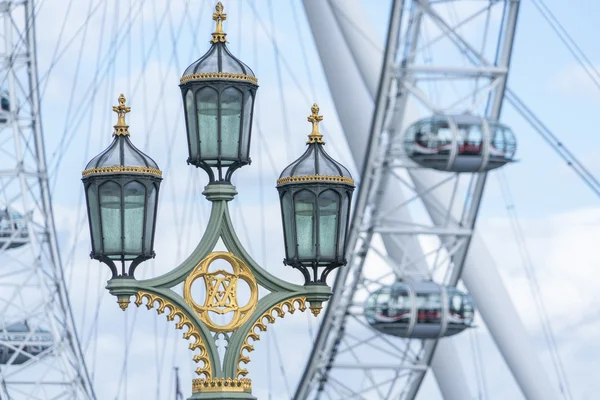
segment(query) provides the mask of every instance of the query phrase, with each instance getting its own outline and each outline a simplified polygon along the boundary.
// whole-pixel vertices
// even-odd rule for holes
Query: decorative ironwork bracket
[[[176,328],[188,327],[183,338],[194,340],[189,349],[200,350],[193,359],[202,365],[195,371],[202,377],[194,381],[192,399],[221,399],[223,392],[235,393],[236,398],[252,400],[250,379],[240,378],[248,373],[239,363],[249,363],[248,353],[254,349],[248,339],[258,340],[257,328],[260,332],[266,330],[266,323],[274,323],[273,311],[282,318],[286,310],[292,314],[297,308],[303,311],[309,306],[316,316],[332,293],[330,287],[323,285],[301,286],[284,281],[266,271],[251,258],[242,245],[234,230],[227,205],[237,193],[231,184],[218,183],[208,185],[203,193],[212,204],[211,213],[206,231],[194,251],[176,268],[159,277],[139,281],[129,277],[117,277],[108,281],[107,288],[116,297],[121,308],[126,309],[131,296],[136,296],[136,305],[141,306],[143,298],[149,299],[146,305],[150,310],[157,302],[159,315],[169,308],[167,319],[173,320],[178,317]],[[207,310],[214,311],[216,307],[237,311],[237,323],[219,327],[206,318]],[[200,277],[205,279],[207,297],[204,304],[197,304],[190,293],[190,285]],[[231,332],[222,366],[218,355],[218,351],[211,332]],[[234,291],[240,279],[248,284],[251,291],[251,297],[248,305],[240,307]],[[233,273],[222,271],[208,272],[208,263],[219,258],[229,261],[233,268]],[[219,238],[230,253],[213,252]],[[171,289],[182,283],[187,287],[183,296]],[[271,292],[259,300],[257,286]]]

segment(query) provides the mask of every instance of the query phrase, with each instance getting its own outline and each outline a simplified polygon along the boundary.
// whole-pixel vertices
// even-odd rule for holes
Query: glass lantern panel
[[[222,66],[221,71],[229,73],[240,74],[244,74],[244,71],[241,66],[239,62],[234,59],[227,50],[222,56]]]
[[[329,259],[335,258],[336,254],[336,248],[338,236],[337,232],[338,228],[339,206],[340,202],[338,193],[332,190],[326,190],[320,194],[318,199],[319,213],[319,248],[320,256]]]
[[[100,218],[99,216],[100,212],[98,198],[98,191],[97,187],[93,183],[87,188],[87,193],[88,211],[89,215],[92,238],[93,253],[94,251],[96,253],[102,250],[102,242],[100,222]]]
[[[315,224],[316,214],[316,198],[314,194],[308,190],[304,190],[295,194],[294,199],[295,224],[296,232],[296,241],[298,252],[299,259],[316,258]]]
[[[93,167],[101,167],[116,166],[121,165],[121,160],[120,153],[121,155],[120,142],[116,135],[112,143],[109,147],[104,153],[99,160],[98,164]]]
[[[198,121],[198,125],[200,141],[200,158],[205,159],[216,159],[218,156],[218,131],[217,127],[218,115],[218,92],[214,89],[210,87],[206,87],[199,90],[196,94],[196,102]]]
[[[187,125],[188,139],[190,147],[190,157],[194,158],[198,156],[198,128],[197,124],[196,113],[194,110],[194,96],[192,91],[188,90],[185,96],[185,103],[187,119]]]
[[[219,52],[217,46],[213,45],[209,51],[210,54],[204,58],[201,63],[200,68],[195,71],[196,73],[211,72],[219,71]]]
[[[286,244],[286,252],[287,258],[292,259],[296,257],[295,246],[296,241],[294,236],[293,227],[294,210],[293,209],[292,197],[290,193],[286,192],[282,198],[283,221],[284,227]]]
[[[241,151],[241,155],[242,159],[246,159],[249,157],[250,141],[250,135],[252,115],[253,105],[254,100],[251,92],[247,91],[245,95],[244,107],[243,124],[241,144],[242,148]]]
[[[350,195],[347,191],[343,196],[342,207],[340,215],[340,229],[339,234],[338,257],[343,259],[345,255],[345,250],[348,216],[350,208]]]
[[[306,175],[310,176],[315,174],[315,151],[314,146],[309,146],[306,153],[301,156],[301,161],[295,164],[295,168],[292,175],[299,176]],[[283,173],[286,174],[292,174],[291,170]]]
[[[146,215],[146,225],[144,235],[144,253],[147,253],[151,251],[153,247],[153,236],[155,229],[154,229],[156,222],[156,201],[157,197],[158,189],[156,184],[151,184],[148,191]]]
[[[127,183],[124,187],[124,235],[125,253],[133,253],[138,254],[142,253],[142,244],[144,223],[145,215],[144,211],[146,196],[145,186],[137,181]]]
[[[236,88],[230,87],[222,91],[221,96],[221,152],[223,157],[230,158],[238,158],[240,135],[241,114],[243,93]]]
[[[147,164],[145,159],[142,154],[137,151],[134,146],[131,142],[127,136],[122,140],[123,144],[123,161],[122,165],[133,166],[141,166],[145,167]]]
[[[121,194],[121,186],[112,181],[101,184],[99,188],[100,210],[103,238],[103,253],[116,253],[120,254],[122,250]],[[111,258],[120,260],[120,256],[112,254]]]
[[[319,167],[318,174],[321,175],[331,176],[335,176],[343,174],[342,170],[336,164],[334,160],[323,152],[321,152],[319,157],[319,161],[318,163]]]

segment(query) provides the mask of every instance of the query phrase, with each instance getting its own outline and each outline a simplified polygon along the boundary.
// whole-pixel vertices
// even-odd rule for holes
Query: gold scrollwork
[[[240,392],[251,393],[251,380],[246,378],[239,379],[225,378],[216,378],[212,379],[194,379],[192,382],[192,393],[211,392]]]
[[[311,182],[328,182],[343,183],[347,184],[354,185],[354,181],[352,178],[334,175],[308,175],[306,176],[293,176],[281,178],[277,180],[277,185],[281,185],[290,183]]]
[[[190,74],[183,76],[180,80],[180,85],[190,81],[207,80],[217,79],[230,80],[234,80],[247,81],[254,84],[258,84],[258,80],[256,77],[244,74],[233,73],[223,72],[210,72],[206,73],[198,73]]]
[[[135,303],[139,308],[143,303],[143,297],[148,300],[146,306],[148,310],[154,307],[154,303],[158,302],[157,312],[159,315],[164,313],[167,307],[170,311],[167,317],[167,321],[174,321],[175,317],[179,317],[179,321],[176,324],[176,329],[181,329],[185,326],[189,329],[183,333],[183,337],[188,340],[194,337],[194,342],[189,345],[190,350],[194,351],[199,348],[199,353],[193,356],[193,360],[197,363],[203,362],[203,366],[196,369],[196,374],[210,380],[212,375],[212,367],[206,346],[202,341],[202,337],[198,329],[193,322],[186,316],[184,312],[171,302],[156,295],[142,291],[136,292],[136,299]]]
[[[261,315],[259,319],[252,325],[243,343],[239,353],[237,370],[236,375],[239,378],[248,375],[248,370],[244,368],[241,368],[240,363],[248,364],[250,360],[249,356],[242,353],[246,350],[248,354],[254,350],[254,346],[248,342],[251,338],[254,342],[260,340],[260,335],[256,331],[257,327],[260,332],[266,332],[268,324],[272,324],[276,321],[272,314],[275,311],[278,317],[283,318],[285,315],[284,305],[289,313],[293,314],[296,310],[295,302],[300,311],[304,312],[307,308],[306,301],[306,297],[295,297],[280,302]],[[266,322],[262,321],[266,318]]]
[[[92,175],[100,175],[118,173],[136,173],[153,175],[158,177],[162,177],[162,172],[158,169],[146,167],[130,166],[112,166],[108,167],[92,168],[81,172],[84,177]]]
[[[184,300],[190,305],[197,315],[207,326],[212,332],[230,332],[235,330],[247,321],[256,307],[258,300],[258,287],[252,272],[241,259],[228,252],[213,252],[200,262],[188,276],[184,284]],[[192,296],[191,289],[193,282],[202,277],[205,287],[205,299],[202,305],[195,302]],[[237,288],[239,280],[245,281],[250,290],[250,299],[246,305],[240,306],[238,301]],[[227,261],[233,269],[233,273],[220,269],[214,272],[208,272],[209,265],[219,259]],[[212,320],[209,314],[210,312],[220,314],[232,314],[232,320],[225,325],[219,325]]]

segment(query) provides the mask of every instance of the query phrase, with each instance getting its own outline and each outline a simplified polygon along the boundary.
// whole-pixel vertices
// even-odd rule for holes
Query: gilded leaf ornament
[[[306,297],[295,297],[281,301],[272,307],[260,316],[250,329],[240,349],[238,360],[238,365],[236,375],[238,378],[246,376],[248,374],[248,370],[244,368],[241,368],[240,363],[248,364],[251,358],[243,353],[245,349],[248,354],[254,350],[254,346],[248,342],[251,339],[255,341],[260,340],[259,332],[266,332],[268,324],[272,324],[276,321],[273,315],[274,311],[278,317],[283,318],[286,312],[284,305],[287,309],[288,313],[293,314],[296,310],[296,308],[303,312],[307,309],[306,301]]]
[[[170,313],[166,316],[168,321],[174,321],[176,316],[180,318],[176,325],[176,329],[189,328],[183,335],[184,339],[189,340],[193,338],[193,342],[188,347],[193,351],[199,348],[199,353],[194,355],[193,360],[197,363],[202,363],[202,366],[196,369],[196,374],[210,380],[213,374],[212,367],[206,346],[202,341],[202,337],[198,329],[190,318],[188,318],[184,312],[171,302],[156,295],[142,291],[136,293],[135,305],[139,307],[143,304],[143,299],[146,298],[147,302],[146,306],[148,310],[154,308],[155,303],[158,303],[157,314],[163,314],[168,307]]]
[[[239,379],[225,378],[204,379],[200,378],[201,379],[194,379],[192,383],[192,393],[213,392],[252,393],[251,380],[246,378]]]

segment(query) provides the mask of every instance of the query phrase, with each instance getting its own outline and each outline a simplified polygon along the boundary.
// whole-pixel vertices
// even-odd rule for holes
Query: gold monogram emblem
[[[253,275],[244,262],[231,253],[225,252],[213,252],[200,262],[185,280],[184,287],[184,299],[193,309],[198,316],[212,332],[229,332],[235,330],[248,320],[258,303],[258,288]],[[192,284],[198,279],[203,279],[206,294],[203,305],[196,303],[192,296],[191,290]],[[240,306],[238,299],[238,284],[241,280],[248,285],[250,292],[250,297],[246,305]],[[221,269],[211,272],[207,271],[211,264],[220,259],[230,263],[233,273]],[[212,320],[210,316],[211,312],[221,315],[232,314],[230,322],[225,325],[221,325]]]

